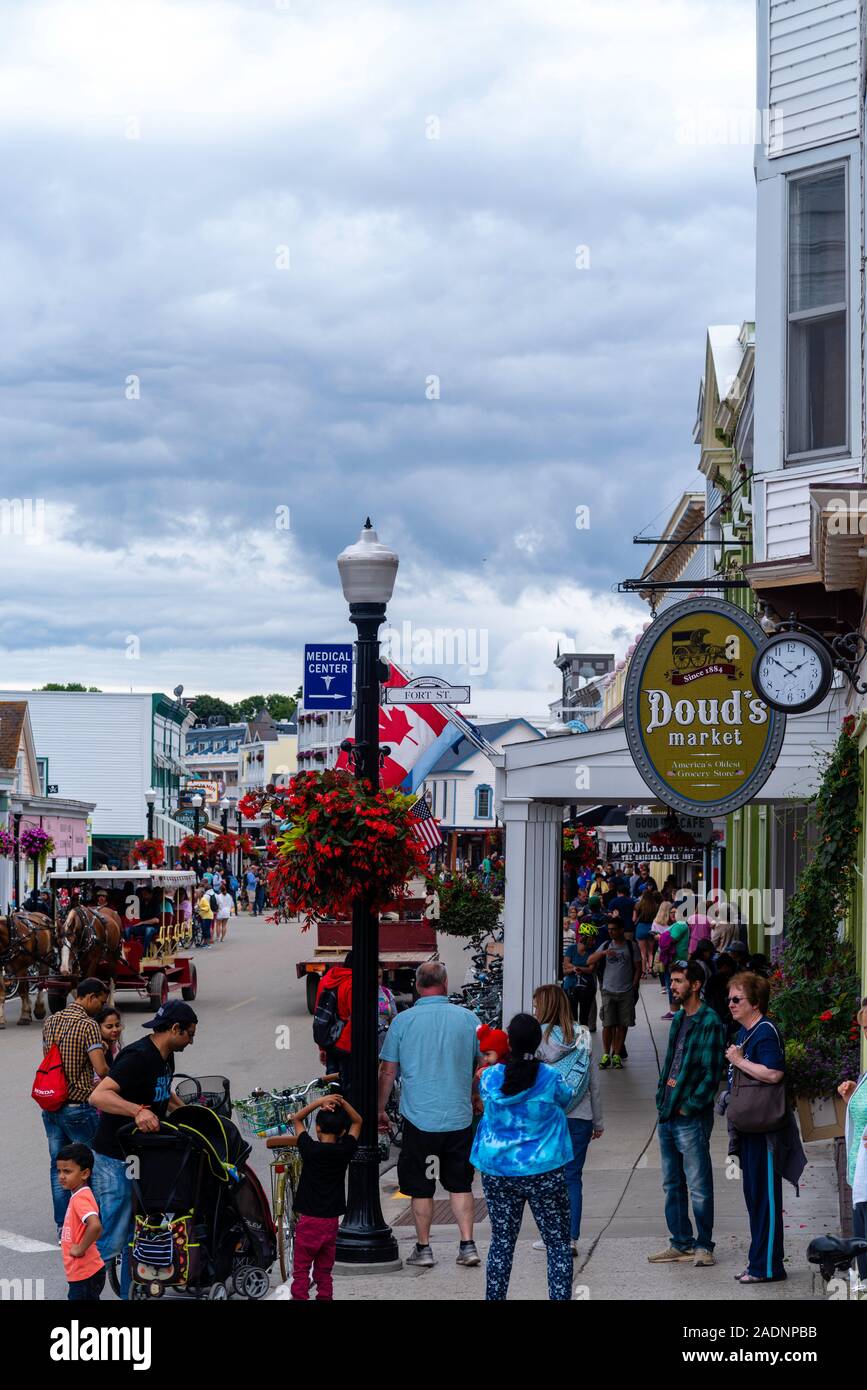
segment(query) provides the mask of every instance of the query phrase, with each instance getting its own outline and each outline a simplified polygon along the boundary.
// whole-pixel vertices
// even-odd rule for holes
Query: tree
[[[225,716],[230,723],[236,719],[235,707],[222,699],[206,694],[202,694],[193,701],[190,707],[198,722],[205,723],[212,716],[218,715]]]
[[[102,693],[97,687],[89,686],[74,682],[65,684],[59,683],[48,683],[38,689],[44,691],[61,691],[85,693]]]
[[[270,714],[276,720],[289,720],[294,716],[297,706],[297,699],[293,696],[282,694],[268,694],[266,704]]]
[[[267,703],[264,695],[252,695],[241,700],[234,706],[235,718],[247,722],[253,720]]]

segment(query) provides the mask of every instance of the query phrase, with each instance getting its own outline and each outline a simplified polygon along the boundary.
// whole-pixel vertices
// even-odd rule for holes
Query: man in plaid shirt
[[[51,1183],[54,1214],[59,1234],[64,1222],[71,1193],[60,1186],[55,1160],[61,1149],[70,1143],[78,1142],[91,1145],[101,1114],[88,1102],[96,1080],[108,1074],[108,1065],[99,1027],[94,1017],[106,1003],[108,987],[104,980],[93,977],[79,982],[74,1000],[64,1009],[50,1016],[44,1025],[42,1043],[44,1056],[54,1042],[58,1044],[68,1089],[68,1100],[58,1111],[41,1111],[49,1147]]]
[[[680,1006],[671,1024],[667,1054],[657,1089],[658,1128],[665,1199],[665,1215],[670,1234],[670,1245],[647,1258],[653,1263],[688,1262],[697,1267],[714,1266],[712,1231],[714,1214],[713,1178],[709,1146],[714,1117],[714,1104],[724,1069],[726,1034],[720,1016],[700,999],[706,973],[697,962],[678,962],[672,967],[670,979],[674,1002]],[[697,1231],[694,1236],[689,1214],[690,1197]]]

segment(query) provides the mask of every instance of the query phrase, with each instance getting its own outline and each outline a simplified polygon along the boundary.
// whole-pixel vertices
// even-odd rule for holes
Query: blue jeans
[[[706,1116],[691,1118],[675,1117],[659,1121],[658,1129],[662,1167],[662,1178],[665,1195],[665,1215],[673,1247],[685,1252],[698,1248],[710,1251],[715,1247],[712,1238],[714,1211],[713,1177],[709,1145],[713,1122],[713,1111]],[[689,1201],[691,1197],[696,1229],[694,1237],[689,1216]]]
[[[127,1298],[130,1279],[129,1244],[132,1235],[133,1215],[133,1186],[124,1161],[97,1154],[91,1185],[99,1210],[103,1233],[96,1245],[106,1265],[110,1264],[118,1254],[124,1254],[120,1284],[122,1298]]]
[[[570,1238],[576,1242],[580,1237],[583,1202],[583,1168],[593,1129],[592,1121],[566,1117],[572,1147],[573,1157],[565,1166],[565,1175],[571,1210],[570,1225]]]
[[[68,1103],[55,1112],[42,1111],[42,1118],[48,1141],[50,1160],[50,1178],[55,1222],[59,1229],[63,1225],[70,1196],[60,1185],[56,1169],[56,1158],[61,1149],[69,1143],[78,1142],[90,1146],[100,1119],[100,1112],[86,1102],[82,1103]]]

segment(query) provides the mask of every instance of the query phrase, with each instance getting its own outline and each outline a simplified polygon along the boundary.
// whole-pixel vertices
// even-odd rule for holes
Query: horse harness
[[[4,966],[19,955],[29,942],[35,943],[34,959],[40,963],[48,962],[52,959],[53,950],[50,922],[46,927],[33,924],[28,913],[21,910],[14,910],[7,915],[6,919],[9,929],[9,943],[7,948],[0,952],[0,967]],[[38,939],[41,932],[47,932],[49,937],[49,949],[47,953],[40,952],[38,948]]]
[[[109,948],[109,929],[112,923],[100,914],[99,908],[76,903],[71,910],[82,932],[79,943],[75,944],[66,935],[64,930],[60,937],[61,943],[68,945],[72,956],[77,962],[95,945],[99,945],[106,957],[120,959],[122,954],[121,938],[115,948]],[[97,920],[104,927],[105,938],[101,942],[94,929],[93,919]]]

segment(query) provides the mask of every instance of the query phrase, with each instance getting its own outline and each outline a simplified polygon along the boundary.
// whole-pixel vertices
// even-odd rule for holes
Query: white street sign
[[[384,687],[383,692],[383,701],[387,704],[452,704],[467,703],[470,699],[470,686],[454,686],[435,677],[417,677],[401,687]]]

